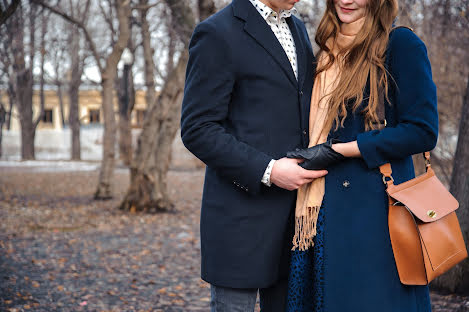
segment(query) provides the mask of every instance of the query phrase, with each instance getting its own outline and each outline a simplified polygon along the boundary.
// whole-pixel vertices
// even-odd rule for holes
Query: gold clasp
[[[428,216],[432,218],[435,218],[437,214],[434,210],[428,210],[427,213]]]

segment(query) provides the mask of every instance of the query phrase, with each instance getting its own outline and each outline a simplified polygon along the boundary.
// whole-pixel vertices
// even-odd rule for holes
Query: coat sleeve
[[[396,29],[390,43],[390,61],[391,83],[394,78],[395,82],[395,100],[392,104],[397,112],[397,123],[393,126],[389,126],[381,130],[373,130],[362,133],[357,136],[358,147],[364,160],[369,168],[375,168],[390,161],[431,150],[436,146],[438,134],[438,120],[436,88],[432,78],[431,66],[429,61],[424,43],[411,31],[407,29]]]
[[[207,165],[217,171],[220,175],[229,179],[236,185],[248,192],[253,194],[258,193],[261,187],[261,180],[265,170],[272,157],[243,142],[239,141],[235,136],[227,131],[225,125],[228,120],[230,101],[235,83],[235,70],[230,60],[230,53],[225,36],[219,34],[215,26],[206,21],[199,24],[194,31],[189,46],[189,58],[186,73],[186,78],[181,117],[181,137],[186,148]]]

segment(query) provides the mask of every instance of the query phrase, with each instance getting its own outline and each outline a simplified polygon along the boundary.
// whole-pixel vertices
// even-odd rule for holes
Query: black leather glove
[[[342,141],[335,139],[331,139],[324,143],[316,145],[312,147],[304,149],[296,149],[295,151],[291,151],[287,153],[287,158],[292,158],[305,159],[305,161],[299,164],[302,168],[309,170],[319,170],[326,169],[330,166],[344,160],[346,157],[332,149],[332,144],[338,143],[342,143]]]

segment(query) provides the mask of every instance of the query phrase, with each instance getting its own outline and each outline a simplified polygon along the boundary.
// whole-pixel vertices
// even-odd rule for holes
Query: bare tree
[[[69,112],[68,120],[71,131],[71,160],[81,160],[80,130],[79,109],[79,89],[82,82],[82,77],[84,69],[84,63],[86,56],[85,52],[80,54],[82,48],[80,43],[81,39],[79,28],[76,24],[70,23],[67,28],[68,36],[68,55],[70,59],[70,74],[68,84]],[[83,5],[79,2],[74,2],[70,0],[69,5],[72,17],[76,18],[82,25],[86,25],[87,23],[91,1],[89,0]]]
[[[26,24],[25,21],[26,14],[25,13],[26,9],[20,2],[19,9],[14,13],[13,18],[8,20],[6,24],[12,37],[12,41],[13,69],[15,77],[14,85],[21,127],[21,156],[23,160],[35,159],[34,144],[35,130],[44,113],[42,105],[37,118],[33,121],[33,109],[32,105],[33,89],[33,68],[35,57],[35,39],[37,11],[35,5],[30,5],[28,15],[29,25],[29,54],[28,56],[24,41]]]
[[[60,120],[63,128],[65,127],[66,123],[64,103],[63,88],[63,80],[64,78],[63,69],[65,61],[65,44],[62,44],[62,40],[55,40],[55,37],[51,42],[51,48],[49,49],[50,55],[50,61],[54,69],[54,77],[52,81],[57,89],[57,96],[59,101],[60,115]]]
[[[18,7],[21,1],[22,0],[12,0],[11,2],[4,0],[0,3],[0,25],[4,24],[7,20],[9,18],[12,16]]]
[[[129,189],[119,209],[134,211],[142,210],[155,212],[169,210],[173,208],[172,202],[168,195],[167,188],[167,174],[171,157],[172,142],[179,127],[179,119],[182,99],[186,64],[188,59],[187,45],[195,22],[191,9],[187,3],[176,0],[165,0],[171,12],[172,24],[174,30],[185,45],[175,67],[167,77],[163,88],[158,98],[149,105],[141,134],[138,140],[138,145],[131,168],[131,180]],[[201,20],[216,12],[212,0],[199,0],[198,5]],[[144,41],[149,39],[145,24],[145,13],[142,12],[142,36]],[[152,68],[152,59],[147,45],[145,54],[146,69]],[[152,75],[149,71],[145,76],[147,86],[153,86]]]
[[[454,161],[453,172],[450,187],[451,193],[458,199],[460,206],[457,213],[460,224],[467,247],[469,248],[469,158],[469,146],[468,142],[469,132],[469,77],[468,75],[466,89],[460,116],[460,120],[458,140]],[[469,291],[469,258],[468,258],[444,275],[438,278],[433,284],[434,287],[453,293],[467,294]]]
[[[40,108],[41,114],[40,118],[38,118],[36,122],[35,127],[36,128],[41,119],[44,112],[45,104],[45,96],[44,92],[45,82],[45,77],[44,68],[46,57],[46,36],[48,25],[47,21],[48,17],[48,12],[42,12],[41,19],[41,26],[40,49],[40,87]]]
[[[2,155],[2,138],[3,124],[5,123],[6,111],[2,102],[0,100],[0,158]]]
[[[115,153],[116,131],[113,101],[113,83],[117,70],[117,65],[120,59],[122,53],[127,44],[130,35],[129,30],[130,1],[126,0],[116,0],[115,3],[119,25],[119,36],[110,54],[107,58],[105,67],[100,66],[102,91],[104,123],[103,150],[103,156],[101,164],[98,186],[94,195],[95,199],[105,199],[112,198],[111,181],[114,169]]]
[[[151,46],[151,40],[148,20],[147,19],[147,15],[148,9],[140,9],[140,19],[142,42],[144,61],[144,75],[146,91],[145,98],[146,103],[148,108],[155,102],[156,94],[155,90],[154,71],[155,65],[153,59],[153,52]],[[140,5],[147,5],[148,0],[140,0]]]
[[[10,130],[11,125],[11,121],[12,111],[16,101],[16,77],[15,72],[13,68],[14,61],[13,50],[13,35],[12,31],[15,25],[11,22],[0,25],[0,35],[2,39],[0,47],[0,59],[1,71],[4,75],[5,83],[8,86],[6,91],[8,98],[8,107],[6,110],[5,122],[7,130]]]
[[[117,65],[120,59],[122,53],[127,44],[130,34],[129,32],[130,0],[119,0],[113,1],[112,6],[117,12],[118,30],[119,28],[117,40],[112,39],[112,50],[104,59],[104,64],[98,53],[95,42],[92,38],[86,26],[79,20],[55,7],[40,0],[30,0],[41,5],[79,27],[83,32],[88,43],[89,48],[94,58],[101,76],[102,98],[102,104],[104,119],[103,150],[103,155],[101,164],[98,184],[97,189],[94,195],[94,199],[108,199],[112,198],[112,187],[111,183],[115,162],[116,123],[114,114],[113,99],[113,93],[114,79],[117,73]]]

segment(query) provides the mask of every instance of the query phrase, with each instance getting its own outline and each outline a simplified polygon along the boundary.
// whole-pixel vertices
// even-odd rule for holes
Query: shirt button
[[[350,182],[347,180],[346,180],[343,182],[343,186],[346,188],[348,188],[350,186]]]

